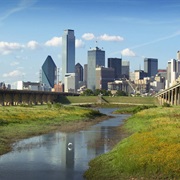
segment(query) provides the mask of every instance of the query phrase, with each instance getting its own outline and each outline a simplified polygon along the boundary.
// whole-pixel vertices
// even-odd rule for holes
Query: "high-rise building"
[[[83,78],[83,80],[86,86],[87,86],[87,73],[88,65],[86,64],[84,64]]]
[[[122,66],[121,71],[123,79],[124,77],[128,79],[129,79],[130,67],[130,62],[128,61],[122,61]]]
[[[96,68],[98,67],[105,66],[105,51],[101,50],[101,49],[97,47],[88,51],[88,72],[87,87],[88,89],[95,90],[96,84]]]
[[[175,81],[178,77],[180,74],[180,61],[175,59],[170,59],[172,60],[168,61],[167,74],[166,88],[167,88],[173,85]]]
[[[64,92],[71,92],[75,93],[77,90],[77,86],[76,88],[77,84],[76,75],[75,73],[68,73],[70,74],[66,74],[64,80]]]
[[[64,33],[62,37],[62,82],[64,82],[64,78],[67,73],[74,73],[75,71],[75,41],[74,30],[66,29],[68,30],[64,30]]]
[[[57,72],[57,68],[51,56],[48,56],[45,61],[43,65],[42,66],[42,83],[51,88],[53,88],[55,83],[56,83],[57,75],[56,76]]]
[[[75,66],[75,71],[77,78],[78,83],[79,81],[83,81],[83,68],[81,64],[79,63],[78,62]]]
[[[154,76],[155,77],[158,72],[158,59],[152,58],[145,58],[144,61],[144,72],[147,73],[147,77],[151,77]]]
[[[115,72],[114,77],[116,79],[122,78],[121,77],[121,73],[122,63],[122,59],[118,58],[108,58],[108,67],[114,68],[114,74]]]
[[[108,82],[113,82],[114,80],[114,68],[98,67],[96,69],[96,89],[99,89],[108,90]]]

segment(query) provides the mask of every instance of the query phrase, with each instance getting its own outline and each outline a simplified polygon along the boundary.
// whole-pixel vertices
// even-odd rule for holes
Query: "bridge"
[[[21,90],[6,90],[0,89],[0,105],[3,106],[11,105],[13,106],[17,105],[26,104],[30,105],[30,104],[34,105],[50,103],[59,102],[65,96],[76,96],[80,95],[76,93],[56,92],[44,91],[39,91]]]
[[[165,103],[167,103],[171,105],[180,105],[180,83],[178,83],[174,85],[169,88],[162,91],[156,94],[155,97],[157,97],[160,104],[163,105]]]

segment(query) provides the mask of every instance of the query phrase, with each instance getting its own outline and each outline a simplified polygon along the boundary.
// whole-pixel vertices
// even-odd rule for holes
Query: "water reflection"
[[[3,180],[15,179],[22,180],[50,179],[67,180],[79,180],[84,178],[82,176],[84,171],[88,168],[88,162],[93,158],[97,156],[110,150],[111,146],[110,142],[117,139],[116,134],[114,127],[122,123],[123,118],[124,119],[128,117],[125,115],[121,115],[102,122],[98,124],[93,126],[86,130],[73,133],[58,133],[48,134],[41,136],[31,138],[21,141],[14,146],[14,151],[0,157],[0,179]],[[103,110],[101,111],[109,113],[112,111],[110,109]]]

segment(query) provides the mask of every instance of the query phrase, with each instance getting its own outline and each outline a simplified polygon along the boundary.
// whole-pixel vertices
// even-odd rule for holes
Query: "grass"
[[[134,114],[142,110],[152,108],[158,107],[154,105],[123,105],[125,106],[121,106],[118,110],[114,111],[114,114]]]
[[[82,121],[87,121],[101,115],[98,111],[93,110],[85,108],[76,107],[68,106],[63,106],[59,104],[44,106],[24,107],[18,107],[20,106],[12,107],[0,107],[0,154],[3,154],[11,150],[11,144],[16,141],[28,137],[43,134],[51,131],[56,130],[69,123],[77,122]]]
[[[139,112],[135,114],[126,121],[123,128],[131,134],[131,135],[123,140],[114,147],[113,150],[94,159],[89,163],[89,169],[85,173],[86,179],[101,180],[101,179],[105,180],[128,179],[145,179],[149,180],[160,179],[176,180],[180,179],[180,107],[178,106],[176,107],[162,107],[146,109]]]
[[[104,101],[110,104],[121,104],[140,105],[144,104],[145,105],[158,105],[157,98],[151,97],[138,97],[122,96],[115,97],[103,96]],[[98,101],[98,97],[96,96],[67,96],[66,99],[66,101],[61,100],[62,102],[60,103],[91,103],[96,104]]]

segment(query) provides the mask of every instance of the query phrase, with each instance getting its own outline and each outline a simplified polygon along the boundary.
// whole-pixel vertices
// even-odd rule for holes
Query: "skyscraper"
[[[122,78],[121,77],[121,73],[122,59],[118,58],[108,58],[108,67],[110,67],[114,69],[114,74],[115,72],[114,77],[116,79]]]
[[[86,64],[84,64],[83,78],[83,80],[86,86],[87,86],[87,70],[88,72],[87,68],[88,70],[88,65]]]
[[[105,65],[105,51],[101,50],[101,49],[97,47],[93,49],[88,51],[88,65],[87,86],[88,89],[95,90],[96,84],[96,67],[106,66]]]
[[[147,73],[147,77],[151,77],[154,76],[155,77],[158,72],[158,59],[152,58],[145,58],[144,61],[144,72]]]
[[[83,81],[83,68],[81,64],[79,63],[78,62],[75,66],[75,71],[77,78],[78,83],[79,81]]]
[[[167,74],[166,88],[171,87],[174,83],[176,79],[177,79],[180,74],[180,61],[175,59],[170,59],[172,60],[168,61]]]
[[[108,82],[113,82],[114,80],[114,70],[115,72],[114,68],[108,67],[110,68],[103,67],[100,67],[96,68],[96,89],[99,89],[108,90]]]
[[[50,87],[51,88],[53,88],[56,80],[56,72],[57,68],[51,56],[48,56],[42,66],[42,83]]]
[[[74,30],[66,29],[68,30],[64,30],[64,33],[62,37],[62,82],[64,82],[64,78],[67,72],[68,73],[74,73],[75,71],[75,41]]]
[[[122,65],[121,72],[123,79],[124,77],[128,79],[129,79],[129,74],[130,66],[130,62],[128,61],[122,61]]]

